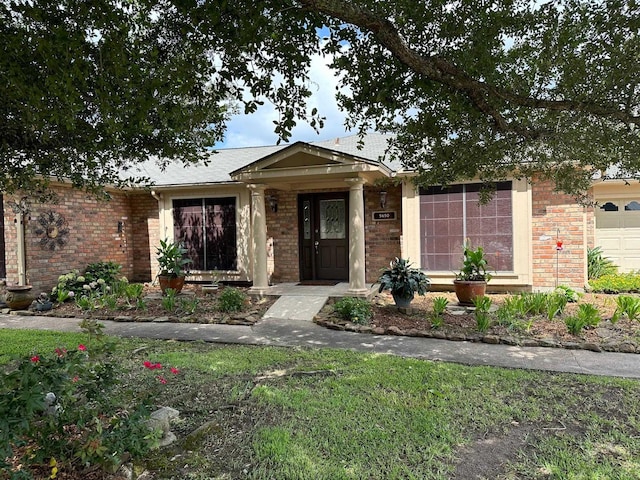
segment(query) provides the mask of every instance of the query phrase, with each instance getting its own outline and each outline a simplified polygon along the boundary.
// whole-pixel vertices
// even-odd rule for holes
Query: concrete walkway
[[[251,327],[226,325],[101,321],[105,326],[106,333],[117,336],[188,341],[198,340],[207,342],[294,347],[339,348],[378,354],[386,354],[471,365],[487,365],[504,367],[634,378],[640,378],[640,354],[602,353],[580,350],[534,347],[523,347],[466,342],[460,342],[414,337],[384,336],[329,330],[314,324],[311,320],[327,299],[326,293],[309,294],[308,290],[305,295],[291,294],[281,297],[258,323]],[[74,332],[80,331],[78,319],[0,314],[0,328],[46,330]]]

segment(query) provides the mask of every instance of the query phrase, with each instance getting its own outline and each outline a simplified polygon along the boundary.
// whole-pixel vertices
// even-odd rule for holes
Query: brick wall
[[[583,288],[586,283],[586,248],[585,241],[593,230],[593,210],[589,212],[587,208],[577,204],[573,197],[554,191],[552,182],[535,182],[532,188],[532,208],[533,284],[534,288],[553,288],[557,285],[565,285],[575,288]],[[556,249],[556,237],[563,242],[563,250],[558,253]],[[547,241],[544,237],[550,237]]]
[[[384,188],[365,188],[365,240],[366,262],[366,281],[370,284],[376,282],[382,268],[388,267],[390,261],[401,255],[401,245],[400,238],[402,231],[401,186],[389,186]],[[396,220],[373,221],[373,211],[396,211]],[[387,194],[386,206],[383,210],[380,205],[380,190],[385,190]],[[416,262],[413,267],[420,267]]]
[[[74,269],[83,271],[88,264],[100,261],[112,261],[122,265],[122,274],[131,279],[149,278],[149,241],[142,230],[138,230],[140,219],[145,218],[149,229],[157,233],[157,224],[150,218],[154,215],[157,223],[157,203],[153,203],[143,195],[132,195],[139,201],[131,202],[128,194],[124,192],[110,192],[111,200],[102,202],[84,192],[64,187],[53,188],[59,196],[59,202],[55,204],[32,204],[30,213],[25,222],[26,277],[36,293],[50,290],[57,282],[58,276]],[[7,282],[18,283],[17,240],[16,216],[9,205],[14,197],[5,197],[5,214],[4,218],[7,268]],[[50,211],[65,218],[68,231],[65,244],[52,249],[44,234],[35,231],[43,226],[38,222],[42,214],[47,215]],[[118,232],[118,222],[122,222],[122,231]],[[135,209],[131,208],[133,203],[137,205]]]
[[[133,236],[133,268],[131,281],[140,282],[147,282],[156,277],[158,266],[155,260],[156,248],[159,245],[160,235],[159,212],[158,201],[147,193],[130,195],[131,221],[130,223]]]
[[[274,270],[271,278],[273,283],[296,282],[300,281],[298,239],[298,215],[297,198],[298,192],[277,191],[267,190],[264,196],[275,195],[278,199],[278,212],[272,212],[266,201],[266,209],[267,236],[273,238],[273,254]]]
[[[348,189],[341,190],[331,189],[332,190],[298,191],[289,192],[267,190],[265,196],[274,195],[278,196],[278,211],[274,213],[266,204],[267,236],[273,238],[274,269],[272,279],[273,283],[292,282],[300,281],[299,258],[298,197],[299,193],[316,193],[342,191],[348,191]],[[372,283],[376,281],[379,275],[379,270],[388,265],[389,261],[400,254],[401,216],[401,187],[390,187],[384,189],[388,192],[386,210],[392,210],[396,212],[397,220],[389,221],[372,221],[372,212],[381,210],[379,193],[382,188],[372,187],[366,187],[364,191],[365,207],[365,229],[366,281]]]

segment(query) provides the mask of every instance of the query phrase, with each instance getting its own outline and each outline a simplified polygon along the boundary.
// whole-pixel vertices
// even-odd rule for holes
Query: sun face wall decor
[[[69,229],[63,215],[53,211],[49,211],[40,214],[36,221],[37,225],[33,232],[41,237],[39,243],[42,249],[53,251],[57,248],[63,247],[68,242]]]

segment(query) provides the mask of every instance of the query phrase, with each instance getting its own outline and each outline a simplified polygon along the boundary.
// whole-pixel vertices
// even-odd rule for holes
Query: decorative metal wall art
[[[42,249],[53,251],[57,248],[63,247],[68,242],[69,230],[65,218],[60,214],[53,211],[49,211],[40,214],[36,221],[37,225],[34,231],[35,234],[41,236],[40,245]]]

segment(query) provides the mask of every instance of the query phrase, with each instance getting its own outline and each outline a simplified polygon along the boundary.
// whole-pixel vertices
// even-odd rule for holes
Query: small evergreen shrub
[[[373,311],[370,302],[362,298],[344,297],[335,302],[333,307],[335,312],[339,314],[344,319],[355,323],[364,325],[369,323],[373,315]]]
[[[232,287],[226,287],[221,293],[218,298],[218,309],[223,312],[229,313],[230,312],[235,312],[243,310],[248,298],[243,292],[236,288]]]
[[[640,275],[636,273],[619,273],[604,275],[594,280],[590,280],[589,284],[592,290],[597,293],[607,293],[612,294],[623,293],[640,292]]]

